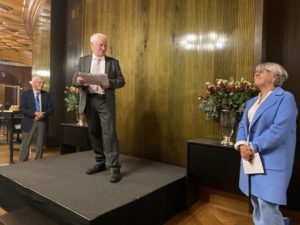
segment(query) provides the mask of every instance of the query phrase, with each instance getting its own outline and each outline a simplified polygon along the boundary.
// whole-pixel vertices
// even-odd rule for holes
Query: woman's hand
[[[251,162],[254,156],[254,152],[251,149],[249,145],[244,144],[239,146],[240,152],[241,157],[245,160]]]

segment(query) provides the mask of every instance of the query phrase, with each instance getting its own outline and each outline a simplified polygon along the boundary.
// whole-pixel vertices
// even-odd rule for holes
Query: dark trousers
[[[105,95],[87,95],[87,111],[88,129],[90,141],[93,149],[96,155],[96,165],[106,164],[108,168],[120,168],[119,157],[119,148],[118,143],[115,126],[115,121],[114,114],[110,111],[105,99]]]

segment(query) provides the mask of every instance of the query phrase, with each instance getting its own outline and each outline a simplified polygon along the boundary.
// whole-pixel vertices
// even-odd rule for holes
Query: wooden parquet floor
[[[210,189],[200,189],[200,195],[202,199],[200,200],[190,208],[183,211],[174,217],[164,225],[253,225],[252,218],[252,214],[248,212],[249,205],[248,200],[245,196],[231,194]],[[282,210],[284,216],[292,218],[292,225],[300,225],[300,217],[299,212],[288,210]]]
[[[203,204],[201,207],[198,203],[190,209],[188,214],[183,212],[181,213],[166,224],[167,225],[238,225],[236,224],[243,225],[253,225],[252,221],[250,216],[245,216],[222,209],[209,204],[210,203]]]
[[[6,131],[4,130],[3,126],[0,126],[0,166],[3,165],[8,164],[9,162],[9,147],[7,143]],[[42,152],[44,152],[43,157],[50,157],[55,156],[60,154],[59,152],[59,148],[47,148]],[[19,155],[20,143],[14,143],[14,152],[13,157],[14,163],[18,163],[19,161]],[[29,159],[32,160],[34,159],[35,155],[34,148],[33,150],[30,154]],[[14,136],[14,140],[17,140],[17,136],[16,133]],[[21,138],[21,133],[20,136]]]
[[[169,221],[164,225],[253,225],[252,220],[251,214],[248,213],[248,203],[246,198],[222,192],[217,192],[213,190],[207,189],[201,189],[200,194],[203,198],[203,200],[199,201],[190,208],[181,212]]]
[[[208,189],[201,189],[200,192],[201,200],[188,209],[184,210],[169,220],[165,225],[253,225],[251,214],[248,213],[248,203],[247,198],[244,197]],[[6,142],[6,138],[0,129],[0,166],[3,165],[8,164],[9,160],[9,149]],[[293,217],[293,225],[300,225],[300,216],[298,212],[285,211],[283,215]],[[44,153],[44,157],[51,157],[59,155],[59,148],[54,148],[52,149],[45,149]],[[18,163],[19,152],[20,144],[14,144],[14,162]],[[1,201],[0,204],[0,216],[8,212],[1,208]],[[30,160],[34,160],[34,151],[30,156]]]

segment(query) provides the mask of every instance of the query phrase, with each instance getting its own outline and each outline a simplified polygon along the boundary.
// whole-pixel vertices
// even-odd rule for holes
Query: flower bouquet
[[[257,90],[253,83],[247,81],[243,78],[237,81],[231,80],[217,79],[216,84],[212,84],[206,81],[205,88],[206,92],[204,96],[199,97],[200,104],[199,105],[199,110],[205,113],[206,119],[220,119],[220,113],[222,110],[226,110],[230,112],[235,115],[235,117],[239,120],[241,117],[246,104],[249,99],[257,95]]]
[[[205,87],[206,91],[205,96],[200,96],[199,98],[200,102],[199,106],[199,110],[205,113],[206,119],[215,119],[220,120],[221,132],[223,138],[220,144],[227,145],[233,145],[233,142],[231,140],[237,123],[241,118],[246,104],[249,99],[257,95],[257,90],[255,86],[251,83],[247,81],[243,77],[238,81],[219,79],[216,80],[216,84],[212,84],[206,81]]]
[[[78,88],[74,87],[70,86],[72,87],[66,87],[65,91],[64,92],[65,96],[64,101],[65,101],[66,111],[71,111],[76,110],[76,107],[78,107],[79,103],[80,92]]]

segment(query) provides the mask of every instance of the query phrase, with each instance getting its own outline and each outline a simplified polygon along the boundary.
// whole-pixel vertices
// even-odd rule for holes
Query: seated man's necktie
[[[37,112],[41,112],[40,104],[40,100],[39,97],[40,93],[36,93],[35,102],[36,106],[36,110]]]

